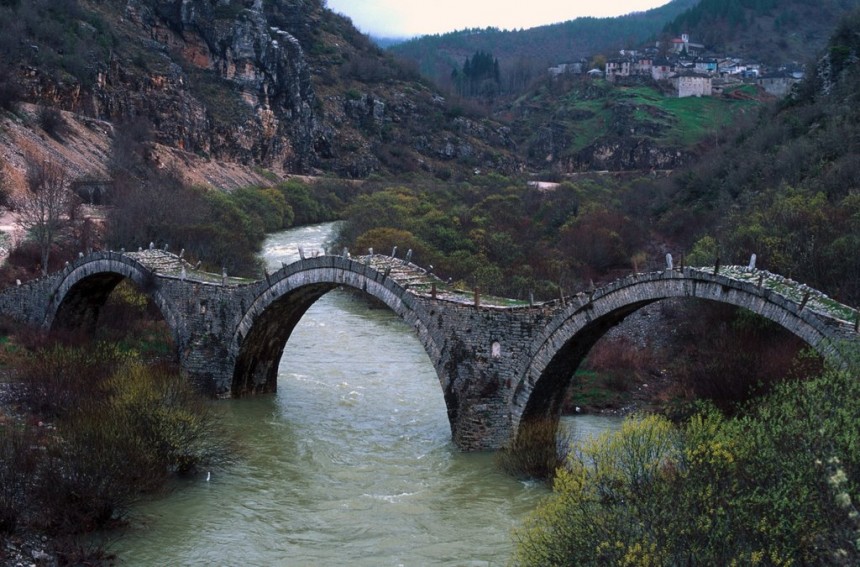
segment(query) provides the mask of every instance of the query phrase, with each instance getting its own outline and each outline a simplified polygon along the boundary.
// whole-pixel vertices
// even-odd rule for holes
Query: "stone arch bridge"
[[[256,282],[200,272],[179,257],[160,250],[147,250],[134,253],[97,252],[80,258],[60,272],[0,293],[0,313],[16,320],[48,328],[94,329],[100,308],[119,281],[130,279],[155,302],[172,332],[181,367],[193,381],[217,395],[226,397],[275,391],[278,362],[291,333],[307,309],[324,294],[337,287],[355,288],[384,303],[415,331],[435,369],[443,392],[455,444],[466,450],[496,449],[517,433],[520,423],[531,418],[558,417],[565,388],[593,344],[610,328],[641,307],[665,298],[694,297],[741,306],[775,322],[805,341],[826,358],[843,365],[845,346],[858,341],[857,312],[808,287],[767,272],[738,267],[674,269],[626,277],[596,290],[552,302],[534,305],[454,290],[424,270],[404,260],[378,255],[356,258],[324,256],[296,261]]]

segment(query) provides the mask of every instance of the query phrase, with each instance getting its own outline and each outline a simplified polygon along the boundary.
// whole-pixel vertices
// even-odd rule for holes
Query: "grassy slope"
[[[517,131],[525,133],[519,142],[529,144],[527,136],[532,135],[541,125],[559,127],[568,133],[570,138],[566,153],[574,154],[600,139],[615,134],[628,134],[632,127],[635,136],[652,138],[660,145],[690,149],[729,123],[739,114],[751,111],[761,105],[754,88],[747,86],[738,88],[739,96],[678,98],[666,95],[653,86],[617,87],[602,83],[602,97],[584,93],[576,87],[559,94],[548,88],[540,89],[530,96],[521,98],[512,107]],[[612,132],[620,128],[619,124],[624,124],[624,131]],[[620,122],[622,113],[630,115]]]

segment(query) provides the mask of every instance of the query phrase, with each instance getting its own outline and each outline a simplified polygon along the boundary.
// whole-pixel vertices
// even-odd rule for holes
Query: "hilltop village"
[[[566,74],[586,75],[620,83],[645,77],[666,84],[668,92],[680,98],[694,96],[698,97],[720,95],[728,88],[746,84],[755,84],[771,95],[778,97],[786,96],[794,85],[804,77],[803,67],[795,63],[783,65],[775,69],[769,69],[761,63],[734,56],[719,56],[709,52],[703,44],[692,41],[689,34],[683,34],[667,43],[657,42],[654,46],[640,50],[621,50],[617,56],[606,60],[604,71],[596,65],[597,57],[590,62],[584,60],[576,62],[559,64],[548,69],[550,75],[556,77]]]

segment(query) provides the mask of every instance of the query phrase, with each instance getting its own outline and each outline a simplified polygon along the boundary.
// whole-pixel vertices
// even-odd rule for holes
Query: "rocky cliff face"
[[[139,85],[139,73],[130,73],[116,60],[101,77],[95,93],[96,113],[112,120],[125,119],[137,114],[148,116],[159,126],[160,143],[228,161],[260,165],[278,170],[304,172],[314,164],[313,141],[317,132],[313,92],[308,64],[299,41],[288,32],[269,25],[259,0],[238,7],[204,0],[173,0],[148,3],[142,0],[130,0],[124,9],[127,21],[142,31],[163,60],[166,72],[149,75],[149,85]]]
[[[151,123],[160,159],[192,169],[205,162],[230,163],[275,174],[332,172],[345,177],[364,177],[374,173],[399,173],[422,170],[441,175],[450,175],[450,169],[469,172],[476,168],[511,171],[519,167],[509,138],[498,124],[461,118],[435,90],[398,66],[352,27],[349,21],[326,10],[318,0],[117,0],[112,2],[78,1],[98,17],[111,32],[99,35],[94,27],[89,41],[111,43],[110,49],[88,57],[86,73],[72,74],[36,63],[19,65],[25,102],[62,109],[70,121],[80,117],[103,121],[109,138],[113,129],[142,118]],[[244,174],[226,182],[228,186],[248,179]],[[105,171],[105,163],[94,170]]]
[[[602,139],[561,161],[561,166],[566,173],[599,170],[619,171],[648,170],[668,170],[675,169],[690,162],[692,156],[689,152],[676,148],[664,147],[647,138],[627,137],[628,138]]]

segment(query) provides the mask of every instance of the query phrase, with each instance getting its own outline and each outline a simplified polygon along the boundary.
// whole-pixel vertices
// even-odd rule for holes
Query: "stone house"
[[[652,74],[653,62],[653,58],[646,56],[642,56],[635,59],[633,64],[633,68],[632,72],[637,75],[642,75],[647,76]]]
[[[669,59],[655,59],[652,64],[651,71],[651,76],[655,81],[659,81],[668,79],[674,75],[674,65]]]
[[[713,92],[712,80],[710,76],[693,73],[685,73],[671,78],[670,81],[676,90],[678,98],[694,96],[700,97],[705,96],[712,96]]]
[[[620,59],[612,59],[607,61],[605,70],[606,74],[606,79],[610,81],[620,77],[630,77],[632,65],[629,59]]]
[[[548,69],[548,73],[553,77],[557,77],[563,74],[583,74],[583,62],[575,62],[573,63],[565,63],[557,65]]]
[[[718,69],[718,63],[716,59],[708,58],[700,58],[695,61],[694,71],[698,73],[707,74],[713,74],[717,73]]]
[[[795,78],[789,73],[778,73],[762,75],[756,79],[756,84],[763,89],[769,94],[779,97],[783,97],[789,94],[792,88],[800,80]]]

